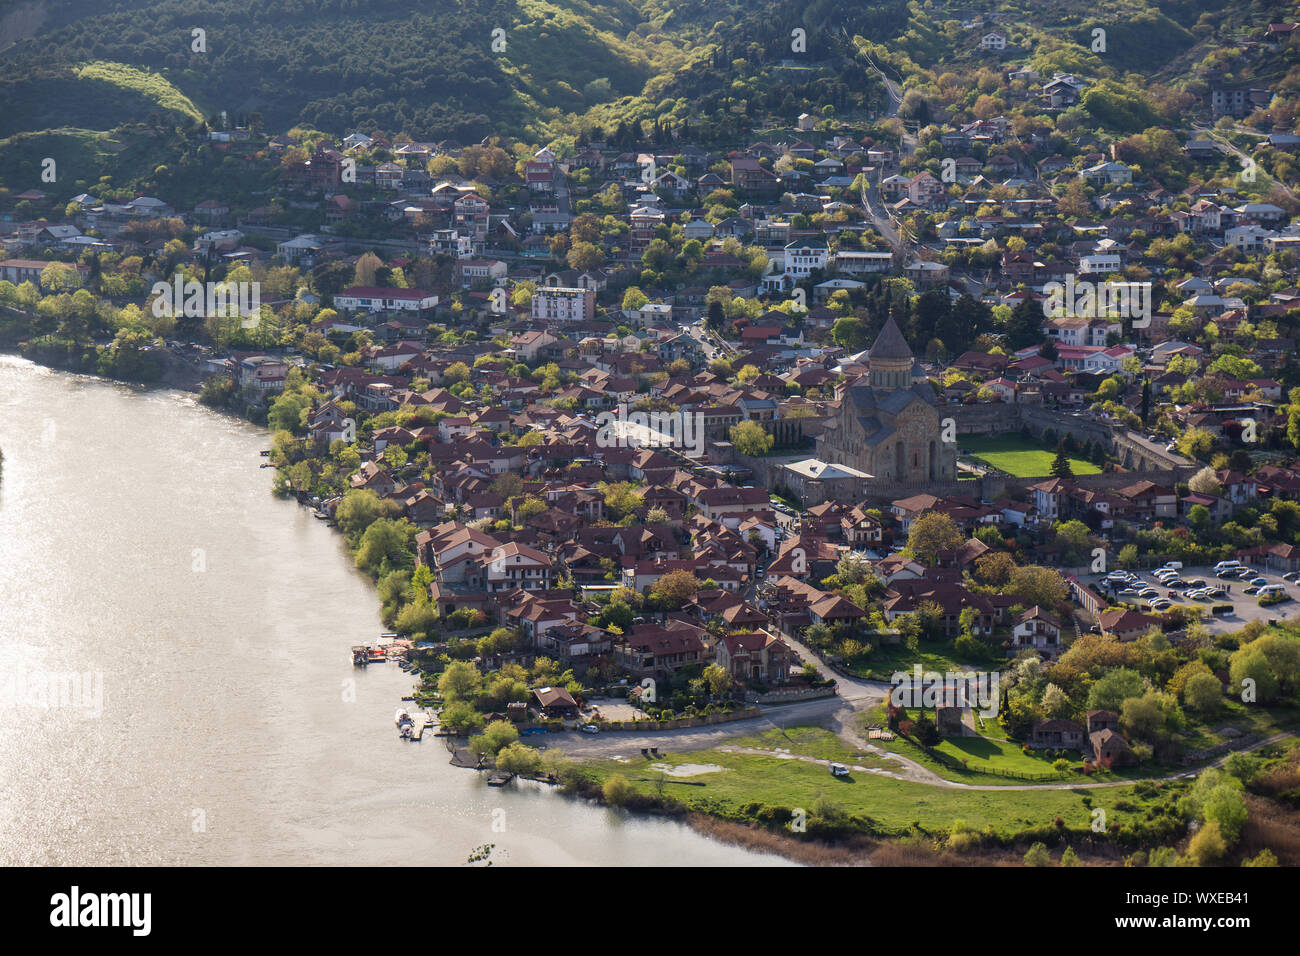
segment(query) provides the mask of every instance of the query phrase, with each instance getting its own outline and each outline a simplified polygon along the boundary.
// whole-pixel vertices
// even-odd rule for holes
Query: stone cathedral
[[[844,391],[838,416],[827,422],[827,429],[818,439],[818,456],[825,461],[839,463],[866,472],[882,482],[903,483],[923,487],[928,482],[950,482],[956,480],[956,444],[941,441],[941,419],[931,384],[914,379],[914,358],[907,342],[891,316],[869,351],[869,384],[854,384]]]

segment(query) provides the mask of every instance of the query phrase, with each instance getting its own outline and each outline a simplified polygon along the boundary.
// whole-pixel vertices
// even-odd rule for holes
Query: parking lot
[[[1245,580],[1218,577],[1211,566],[1184,567],[1179,573],[1180,581],[1203,580],[1206,585],[1227,588],[1226,594],[1204,599],[1192,599],[1164,585],[1152,575],[1153,569],[1136,572],[1141,583],[1136,585],[1139,589],[1145,586],[1153,587],[1162,598],[1166,598],[1176,607],[1197,607],[1203,610],[1203,620],[1211,633],[1223,633],[1238,630],[1250,620],[1272,621],[1300,617],[1300,585],[1284,580],[1279,572],[1250,567],[1251,577]],[[1291,600],[1264,607],[1260,606],[1256,596],[1244,594],[1248,579],[1263,578],[1269,583],[1281,585]],[[1135,595],[1121,595],[1117,592],[1127,585],[1111,590],[1103,575],[1089,575],[1082,578],[1097,593],[1114,601],[1133,604],[1143,611],[1149,611],[1149,600]],[[1211,607],[1231,604],[1232,612],[1212,615]]]

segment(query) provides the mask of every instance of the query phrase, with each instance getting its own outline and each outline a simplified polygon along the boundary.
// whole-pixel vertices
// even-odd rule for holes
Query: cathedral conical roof
[[[887,321],[868,353],[869,360],[877,360],[912,360],[912,351],[892,316],[887,319]]]

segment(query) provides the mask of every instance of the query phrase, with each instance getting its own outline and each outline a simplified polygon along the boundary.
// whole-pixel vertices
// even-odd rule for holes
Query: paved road
[[[1249,168],[1249,164],[1254,162],[1253,157],[1226,139],[1220,131],[1215,128],[1196,123],[1192,123],[1192,128],[1196,133],[1207,136],[1213,141],[1220,152],[1236,157],[1244,169]],[[1269,177],[1291,200],[1297,199],[1296,195],[1289,185],[1276,177]],[[1262,138],[1263,134],[1256,133],[1252,131],[1234,129],[1234,132],[1248,133]],[[1262,171],[1256,167],[1255,176],[1259,176]]]

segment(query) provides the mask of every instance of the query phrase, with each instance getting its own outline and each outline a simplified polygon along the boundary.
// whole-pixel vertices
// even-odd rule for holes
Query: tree
[[[1187,430],[1177,441],[1178,451],[1185,456],[1198,459],[1204,459],[1214,448],[1216,441],[1214,433],[1204,428],[1196,427]]]
[[[507,746],[517,741],[519,737],[518,730],[510,722],[503,720],[498,720],[487,724],[481,736],[473,737],[469,742],[469,749],[478,755],[494,755]]]
[[[629,482],[618,482],[614,483],[602,483],[597,486],[603,494],[605,507],[612,519],[616,521],[639,511],[644,506],[644,494]]]
[[[723,696],[729,692],[733,682],[730,673],[724,668],[716,664],[710,664],[704,670],[702,675],[709,692],[712,696],[719,697]]]
[[[604,263],[604,257],[599,247],[592,242],[576,241],[570,248],[566,258],[570,268],[580,271],[589,271],[601,268]]]
[[[1027,565],[1015,569],[1007,586],[1008,591],[1023,598],[1027,605],[1036,605],[1046,608],[1055,608],[1067,601],[1069,592],[1065,581],[1056,569],[1035,565]]]
[[[1090,529],[1087,525],[1076,519],[1058,523],[1054,527],[1056,540],[1063,550],[1062,562],[1073,566],[1082,563],[1090,553],[1091,545]]]
[[[402,511],[401,505],[390,499],[380,499],[376,493],[367,489],[349,489],[344,495],[335,512],[335,522],[340,529],[350,540],[359,541],[365,530],[376,520],[386,517],[394,517]]]
[[[1056,455],[1050,468],[1051,475],[1056,478],[1073,478],[1072,466],[1065,450],[1064,442],[1063,440],[1057,443]]]
[[[907,549],[918,560],[930,565],[936,563],[938,551],[955,549],[962,544],[963,538],[959,528],[950,516],[941,512],[922,512],[912,523],[908,538]]]
[[[441,696],[449,702],[468,699],[478,694],[482,685],[482,674],[473,663],[466,661],[457,661],[449,664],[440,676],[438,682],[438,690]]]
[[[659,578],[651,588],[650,596],[656,605],[666,610],[676,610],[693,597],[700,590],[700,582],[693,574],[683,569],[668,572]]]
[[[1128,736],[1154,743],[1161,741],[1180,727],[1183,721],[1182,713],[1173,695],[1153,689],[1149,689],[1139,697],[1131,697],[1123,701],[1120,708],[1120,725]]]
[[[443,373],[443,381],[448,384],[455,384],[468,381],[471,376],[471,368],[464,362],[455,362],[446,368]]]
[[[1207,465],[1196,473],[1188,482],[1188,486],[1191,491],[1201,494],[1219,496],[1223,490],[1215,470],[1212,466]]]
[[[632,785],[623,774],[613,774],[602,784],[602,794],[606,803],[611,806],[623,806],[634,796],[635,791]]]
[[[1035,842],[1024,855],[1024,862],[1026,866],[1033,867],[1040,867],[1049,866],[1051,862],[1050,854],[1045,844],[1041,842]]]
[[[440,724],[447,729],[458,734],[467,734],[475,731],[482,726],[483,718],[468,700],[458,700],[448,704],[439,713]]]
[[[1070,701],[1060,687],[1053,683],[1049,683],[1044,691],[1041,703],[1041,707],[1044,717],[1050,719],[1064,717],[1069,714],[1071,707]]]
[[[740,454],[755,457],[760,457],[767,454],[774,445],[774,437],[766,431],[758,421],[748,420],[733,426],[729,429],[729,438],[733,445]]]
[[[1041,305],[1035,302],[1032,296],[1026,296],[1013,310],[1005,328],[1006,344],[1013,351],[1040,345],[1044,341],[1043,324],[1043,311]]]
[[[408,563],[409,551],[416,529],[406,518],[394,519],[380,517],[370,524],[362,535],[354,562],[358,568],[374,576],[391,571],[393,567]]]
[[[495,765],[499,769],[527,776],[533,776],[542,772],[544,763],[542,754],[535,749],[527,746],[520,742],[516,741],[507,744],[496,755]]]
[[[376,274],[383,265],[382,261],[373,251],[368,251],[358,258],[354,271],[353,284],[359,286],[372,287],[376,286]]]
[[[1007,583],[1017,566],[1013,557],[1005,552],[997,552],[990,554],[986,554],[975,561],[975,574],[978,580],[990,586],[999,587]]]
[[[625,291],[621,306],[624,311],[636,311],[649,302],[648,297],[638,288],[634,286],[629,286]]]
[[[1139,672],[1130,668],[1118,667],[1108,671],[1092,684],[1089,693],[1087,707],[1091,710],[1100,709],[1118,712],[1126,699],[1139,697],[1143,690],[1143,678]]]
[[[856,353],[866,347],[868,336],[868,329],[861,319],[851,316],[846,316],[836,320],[831,329],[831,338],[838,345],[850,353]]]
[[[1188,846],[1187,857],[1194,866],[1201,867],[1217,865],[1227,854],[1228,847],[1218,824],[1211,822],[1203,825],[1192,838]]]
[[[274,431],[284,430],[297,434],[303,430],[305,423],[305,415],[314,404],[312,392],[306,390],[301,391],[285,391],[272,403],[267,416],[268,426]]]

